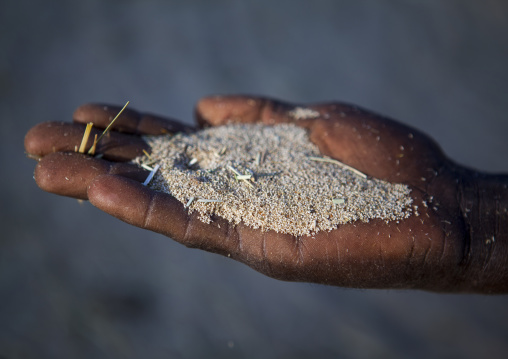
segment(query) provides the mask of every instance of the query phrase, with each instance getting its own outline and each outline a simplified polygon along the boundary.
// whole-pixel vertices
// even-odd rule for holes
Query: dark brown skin
[[[252,229],[241,224],[234,226],[218,216],[211,224],[201,223],[196,214],[188,215],[182,204],[170,195],[154,191],[142,185],[148,172],[126,162],[149,148],[139,135],[195,130],[176,121],[128,110],[117,120],[111,133],[103,138],[97,149],[102,158],[75,153],[74,148],[80,144],[86,123],[93,122],[96,134],[107,126],[121,107],[98,105],[83,105],[75,111],[73,123],[42,123],[31,129],[25,137],[26,153],[39,160],[35,170],[35,179],[40,188],[51,193],[88,200],[96,207],[130,224],[165,235],[187,246],[225,255],[241,262],[264,274],[281,280],[310,282],[357,288],[403,288],[447,292],[508,293],[508,176],[484,174],[464,168],[447,159],[435,143],[419,131],[353,106],[339,103],[304,106],[319,112],[319,118],[295,120],[290,113],[296,105],[263,98],[236,96],[217,97],[201,99],[196,108],[197,127],[212,126],[235,122],[292,123],[307,129],[311,139],[324,154],[337,159],[373,177],[410,186],[416,210],[409,218],[397,223],[374,220],[343,225],[333,231],[300,237]],[[93,133],[87,147],[93,143]]]

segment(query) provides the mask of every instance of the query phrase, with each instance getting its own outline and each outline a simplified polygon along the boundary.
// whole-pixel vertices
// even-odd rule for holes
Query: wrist
[[[508,293],[508,175],[489,175],[477,172],[467,171],[461,178],[459,185],[459,204],[466,227],[465,231],[463,263],[460,264],[464,269],[464,279],[468,291],[486,293]]]

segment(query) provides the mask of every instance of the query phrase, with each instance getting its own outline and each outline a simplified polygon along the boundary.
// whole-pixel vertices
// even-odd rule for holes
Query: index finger
[[[119,132],[123,132],[140,135],[160,135],[170,133],[191,131],[193,127],[182,123],[178,121],[160,116],[147,113],[142,113],[130,108],[126,108],[111,127],[111,129]],[[73,118],[74,122],[85,124],[92,122],[96,127],[105,128],[109,125],[122,108],[121,106],[102,104],[86,104],[77,108],[74,113]]]

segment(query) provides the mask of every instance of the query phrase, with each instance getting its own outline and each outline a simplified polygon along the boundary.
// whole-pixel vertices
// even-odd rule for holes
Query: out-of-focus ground
[[[508,171],[508,3],[504,1],[457,0],[453,1],[207,1],[26,1],[3,0],[0,6],[0,150],[1,161],[0,310],[0,358],[281,358],[318,357],[419,358],[502,358],[508,353],[508,298],[504,296],[446,295],[405,291],[354,290],[275,281],[229,259],[199,251],[187,249],[162,236],[135,229],[98,211],[89,204],[44,193],[37,188],[31,176],[35,163],[23,154],[24,132],[40,121],[70,120],[74,108],[85,102],[98,101],[122,104],[129,99],[132,107],[192,121],[192,106],[201,96],[217,93],[262,94],[297,102],[339,100],[356,103],[421,129],[435,138],[452,158],[466,165],[489,171]]]

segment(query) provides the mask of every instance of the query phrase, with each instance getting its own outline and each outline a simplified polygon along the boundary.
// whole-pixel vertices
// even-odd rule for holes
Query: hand
[[[235,226],[218,217],[210,225],[200,221],[196,212],[189,216],[183,204],[167,194],[154,191],[142,185],[149,172],[127,162],[149,148],[140,136],[195,129],[173,121],[127,109],[113,126],[113,131],[100,142],[96,152],[103,156],[99,158],[73,152],[75,147],[80,144],[86,123],[93,122],[96,133],[107,126],[120,108],[100,105],[85,105],[76,110],[73,123],[44,123],[31,128],[25,139],[25,149],[30,156],[39,159],[34,176],[38,185],[48,192],[88,200],[96,207],[130,224],[166,235],[187,246],[221,254],[242,262],[267,275],[281,280],[313,282],[348,287],[371,288],[410,288],[438,291],[499,293],[508,291],[508,248],[506,237],[506,203],[506,178],[486,176],[463,168],[448,160],[434,142],[419,131],[344,103],[304,106],[314,114],[306,119],[298,118],[297,106],[262,98],[231,96],[205,98],[195,107],[198,127],[220,125],[233,122],[276,124],[289,122],[307,129],[310,137],[323,154],[339,160],[375,178],[408,185],[418,213],[398,222],[375,220],[342,225],[330,232],[320,232],[311,237],[298,237],[253,229],[241,224]],[[480,186],[500,197],[497,203],[489,202],[473,189]],[[504,222],[497,216],[484,217],[478,208],[486,209],[504,209]],[[93,132],[87,148],[92,144]]]

